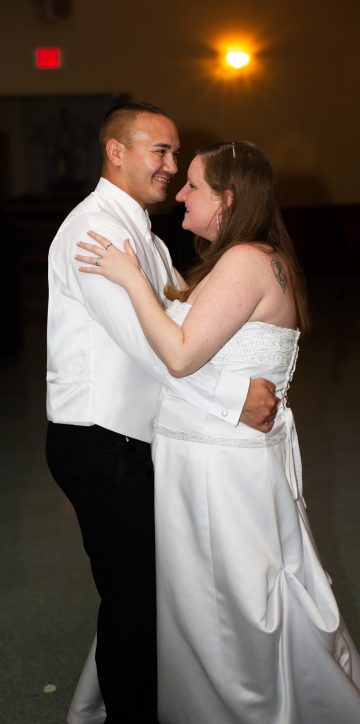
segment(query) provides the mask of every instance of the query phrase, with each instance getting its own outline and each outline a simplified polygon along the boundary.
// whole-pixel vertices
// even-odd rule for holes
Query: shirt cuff
[[[236,372],[227,370],[222,370],[215,390],[213,402],[211,406],[210,413],[235,426],[238,424],[241,413],[248,393],[250,382],[250,377],[243,376]]]

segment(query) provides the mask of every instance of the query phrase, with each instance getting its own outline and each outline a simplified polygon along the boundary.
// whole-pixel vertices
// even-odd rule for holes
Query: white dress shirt
[[[79,272],[75,255],[80,251],[76,244],[78,240],[88,240],[87,231],[91,229],[106,236],[115,245],[123,249],[124,238],[128,238],[138,255],[142,268],[157,295],[163,300],[163,287],[173,274],[170,256],[164,243],[151,233],[149,216],[133,198],[102,177],[95,190],[70,213],[61,226],[51,245],[49,253],[48,359],[47,368],[47,407],[48,419],[56,423],[83,425],[95,424],[116,432],[148,442],[152,437],[152,424],[162,383],[167,385],[175,396],[186,400],[208,413],[224,418],[236,426],[248,390],[249,380],[228,371],[221,372],[209,363],[192,375],[180,379],[172,378],[146,341],[126,290],[102,277]]]

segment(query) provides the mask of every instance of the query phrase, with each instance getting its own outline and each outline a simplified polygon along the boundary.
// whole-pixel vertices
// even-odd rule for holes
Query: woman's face
[[[202,157],[198,155],[192,161],[188,170],[187,182],[185,184],[176,196],[176,200],[185,203],[185,215],[182,223],[182,227],[210,241],[215,241],[218,235],[218,219],[217,215],[221,209],[221,202],[219,197],[211,188],[205,180],[204,175],[204,167]]]

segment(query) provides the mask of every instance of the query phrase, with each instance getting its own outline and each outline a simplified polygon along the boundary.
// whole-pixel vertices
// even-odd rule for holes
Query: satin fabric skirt
[[[153,456],[156,473],[155,493],[157,568],[159,720],[162,724],[347,724],[360,724],[360,659],[340,616],[327,574],[323,570],[312,538],[302,498],[295,500],[286,472],[287,442],[285,438],[272,447],[228,447],[194,440],[157,433],[153,446]],[[187,410],[185,402],[180,415],[179,403],[171,421],[171,404],[165,413],[168,428],[191,430],[191,419],[186,420]]]
[[[67,716],[67,724],[101,724],[105,721],[106,715],[104,703],[99,689],[95,659],[95,655],[97,639],[95,636],[73,697]]]

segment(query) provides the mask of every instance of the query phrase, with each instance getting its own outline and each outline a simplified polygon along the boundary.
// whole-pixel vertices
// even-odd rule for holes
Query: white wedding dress
[[[158,630],[159,721],[163,724],[360,724],[360,659],[342,621],[326,574],[323,569],[311,535],[302,496],[301,461],[292,413],[286,403],[286,393],[294,371],[298,350],[298,332],[259,322],[247,322],[212,359],[213,364],[253,377],[264,377],[274,382],[281,401],[273,430],[266,435],[241,424],[236,427],[194,408],[165,389],[160,404],[153,450],[155,470]],[[180,325],[191,307],[175,301],[167,312]]]
[[[360,724],[360,658],[341,619],[327,576],[322,567],[310,531],[302,495],[301,461],[292,413],[285,397],[296,365],[299,332],[259,322],[247,322],[212,359],[212,364],[252,377],[264,377],[275,382],[280,401],[274,428],[266,435],[240,423],[236,428],[224,420],[200,411],[164,388],[155,425],[154,443],[158,625],[159,724]],[[103,722],[104,718],[94,686],[94,668],[91,654],[72,704],[71,724]],[[191,305],[174,301],[167,311],[173,320],[181,325]],[[75,713],[82,708],[89,713],[93,702],[93,717],[83,719]]]

